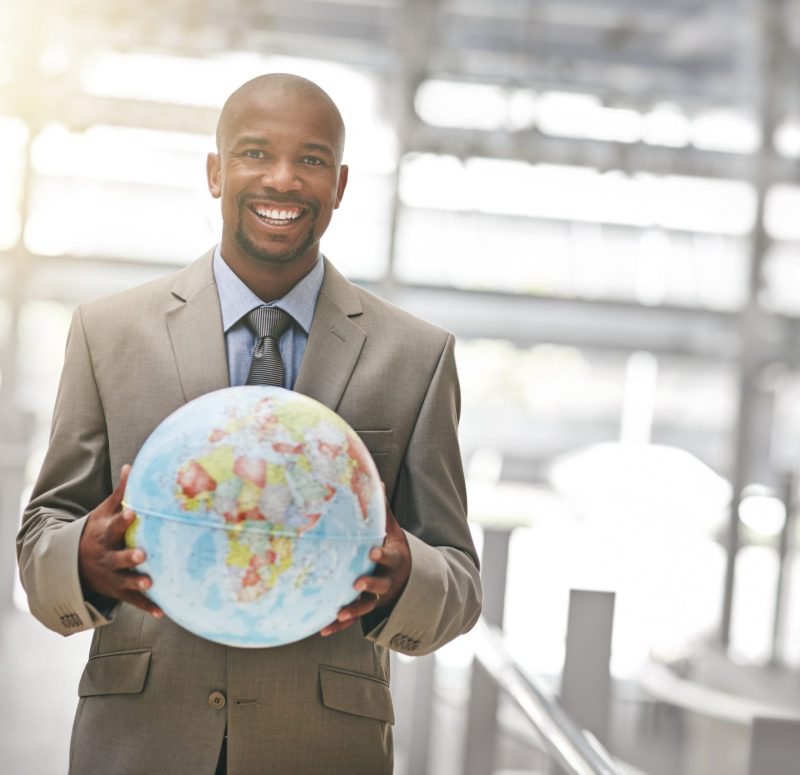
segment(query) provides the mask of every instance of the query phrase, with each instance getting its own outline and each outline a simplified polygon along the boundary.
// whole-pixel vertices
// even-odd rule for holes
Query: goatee
[[[314,228],[319,212],[319,207],[317,203],[291,197],[272,195],[272,200],[278,203],[284,203],[304,208],[310,215],[310,225],[306,237],[300,245],[294,249],[288,249],[282,252],[278,250],[268,250],[255,243],[247,234],[244,225],[244,211],[248,207],[248,203],[252,197],[240,196],[238,201],[239,209],[239,217],[236,231],[234,236],[237,244],[246,254],[258,261],[281,265],[291,263],[301,257],[312,248],[316,240]],[[276,241],[274,244],[276,249],[280,242]]]
[[[282,265],[291,263],[301,257],[312,248],[316,240],[312,223],[304,240],[297,247],[280,252],[266,249],[256,244],[247,234],[244,228],[242,219],[240,218],[235,235],[236,242],[243,252],[258,261]]]

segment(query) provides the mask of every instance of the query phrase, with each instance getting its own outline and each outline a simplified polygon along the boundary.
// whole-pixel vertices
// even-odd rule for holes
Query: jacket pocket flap
[[[323,703],[327,708],[351,714],[375,719],[394,724],[394,714],[390,688],[386,683],[376,678],[363,674],[350,672],[324,666],[320,666],[320,679]]]
[[[83,672],[79,685],[78,694],[82,697],[111,694],[136,694],[143,690],[150,662],[151,652],[147,650],[139,650],[96,655],[90,658]]]
[[[394,451],[395,446],[393,430],[390,429],[386,430],[355,430],[362,440],[371,454],[375,454],[390,453]]]

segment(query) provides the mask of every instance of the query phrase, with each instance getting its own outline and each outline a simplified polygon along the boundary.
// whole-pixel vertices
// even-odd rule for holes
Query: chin
[[[282,249],[277,245],[259,245],[249,238],[240,225],[236,233],[236,242],[241,251],[258,263],[269,264],[276,266],[285,266],[299,261],[309,253],[317,241],[312,229],[301,244],[293,248],[289,247]]]

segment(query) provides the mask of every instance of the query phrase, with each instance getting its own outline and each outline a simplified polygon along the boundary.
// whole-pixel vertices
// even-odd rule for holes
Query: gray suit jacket
[[[373,775],[392,771],[391,708],[388,649],[416,655],[427,654],[470,628],[479,616],[481,591],[475,552],[466,521],[465,489],[457,437],[459,394],[451,334],[418,320],[348,282],[328,263],[296,389],[328,405],[357,430],[372,453],[411,550],[412,570],[406,589],[385,621],[272,649],[236,649],[200,639],[167,620],[156,620],[124,603],[106,617],[83,597],[76,556],[86,514],[113,491],[122,465],[133,460],[143,442],[164,417],[192,398],[228,385],[224,336],[210,253],[178,273],[79,308],[74,313],[53,421],[50,446],[17,540],[21,575],[33,614],[48,627],[65,635],[96,627],[88,662],[79,685],[80,699],[74,724],[70,765],[72,774],[212,774],[227,724],[229,775],[339,773]]]

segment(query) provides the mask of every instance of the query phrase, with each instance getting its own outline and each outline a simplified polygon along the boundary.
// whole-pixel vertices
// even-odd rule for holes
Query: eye
[[[256,159],[262,159],[266,157],[263,151],[258,149],[249,149],[243,152],[246,157]]]
[[[302,157],[301,161],[306,164],[317,166],[321,165],[324,163],[322,159],[315,156],[308,155]]]

